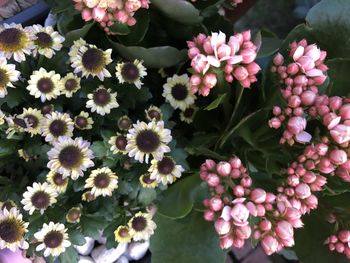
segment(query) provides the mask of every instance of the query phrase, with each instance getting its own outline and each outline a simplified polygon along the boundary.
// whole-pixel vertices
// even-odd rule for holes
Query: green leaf
[[[199,146],[194,148],[186,147],[185,149],[190,155],[201,156],[205,156],[211,158],[213,158],[219,160],[225,160],[228,158],[225,156],[223,156],[217,153],[216,152],[209,149],[208,148]]]
[[[1,139],[0,140],[0,157],[3,157],[11,155],[16,153],[17,147],[16,142],[15,140]]]
[[[94,24],[94,22],[92,22],[85,24],[83,27],[78,29],[69,31],[65,36],[65,44],[69,46],[73,44],[73,41],[79,39],[79,38],[83,38],[88,32]]]
[[[126,35],[130,33],[130,29],[129,28],[126,24],[122,24],[118,21],[116,21],[110,28],[111,32],[118,35]]]
[[[85,244],[86,242],[86,241],[83,234],[82,234],[79,230],[76,229],[68,231],[69,239],[70,240],[72,244],[80,246]]]
[[[106,221],[104,217],[99,216],[95,215],[82,215],[81,218],[80,225],[81,223],[82,233],[86,236],[88,236],[96,239],[100,236],[99,231],[100,230],[104,229],[108,222]]]
[[[326,49],[329,57],[339,57],[350,58],[350,22],[349,18],[350,10],[350,1],[346,0],[323,0],[311,8],[307,15],[306,20],[312,29],[312,34],[317,40],[317,42],[325,51]]]
[[[68,247],[64,253],[59,256],[59,262],[63,263],[77,263],[79,260],[79,256],[77,252],[74,248],[73,246],[69,247]]]
[[[283,42],[281,39],[275,38],[269,38],[263,37],[262,40],[261,46],[258,52],[257,57],[258,58],[266,57],[272,55],[278,51],[280,47]]]
[[[146,206],[149,205],[156,199],[157,195],[156,191],[154,189],[142,188],[141,187],[138,197],[138,201],[142,204]]]
[[[220,94],[216,99],[205,108],[205,110],[209,110],[208,111],[212,110],[216,108],[221,104],[222,104],[225,99],[227,95],[227,93],[223,93],[225,94]]]
[[[200,15],[199,10],[198,10],[189,2],[185,0],[152,0],[152,5],[159,9],[164,15],[178,22],[185,24],[198,24],[202,21],[202,17]]]
[[[157,214],[154,219],[157,225],[157,230],[151,239],[150,249],[152,253],[152,263],[224,263],[226,255],[225,251],[221,250],[219,246],[219,239],[214,230],[213,224],[204,220],[202,213],[192,211],[189,215],[182,219],[174,220]]]
[[[0,101],[0,105],[4,104],[5,103],[11,108],[13,108],[17,106],[22,102],[24,98],[23,89],[19,88],[15,88],[17,89],[10,89],[7,96],[5,98],[1,98]]]
[[[194,201],[194,195],[195,191],[200,185],[201,181],[198,175],[193,175],[182,179],[167,189],[164,193],[164,197],[159,204],[158,209],[158,213],[170,218],[182,218],[186,216],[192,209]]]
[[[350,79],[347,74],[349,74],[350,70],[350,59],[336,58],[337,59],[328,60],[326,65],[330,67],[328,73],[330,81],[330,83],[328,87],[327,94],[331,96],[348,96],[350,93]]]
[[[312,262],[323,263],[344,263],[349,261],[345,257],[337,253],[329,251],[328,247],[323,244],[326,238],[332,234],[333,225],[329,224],[325,219],[325,215],[320,214],[319,212],[315,211],[311,215],[307,215],[303,217],[304,227],[296,231],[295,236],[295,245],[294,249],[300,261],[306,263]]]
[[[108,149],[104,143],[103,141],[95,141],[91,146],[91,150],[93,151],[96,158],[101,158],[105,157],[108,151]]]
[[[147,68],[167,68],[175,65],[187,59],[187,50],[179,50],[173,47],[169,46],[164,46],[149,48],[140,47],[136,46],[125,46],[110,40],[110,42],[114,48],[118,51],[120,55],[127,59],[132,60],[136,59],[143,60],[144,64]]]

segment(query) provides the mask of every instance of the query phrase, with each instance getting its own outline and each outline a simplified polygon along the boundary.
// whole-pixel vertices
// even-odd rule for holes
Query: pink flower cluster
[[[284,247],[290,247],[294,245],[294,228],[298,228],[303,226],[302,222],[300,218],[302,214],[300,210],[294,207],[287,196],[281,193],[276,195],[259,188],[252,188],[252,180],[247,170],[242,164],[240,158],[234,157],[227,162],[221,162],[217,163],[212,160],[207,160],[202,165],[200,171],[200,176],[202,180],[206,181],[212,193],[212,197],[203,201],[204,205],[207,209],[204,214],[204,220],[213,221],[216,231],[220,237],[220,246],[223,248],[235,247],[240,248],[244,245],[244,241],[251,237],[257,240],[261,240],[261,244],[266,254],[270,255],[278,251]]]
[[[194,72],[190,80],[193,94],[197,92],[201,95],[207,96],[212,88],[217,84],[217,71],[223,71],[227,82],[231,83],[234,79],[238,80],[243,87],[250,87],[251,84],[257,81],[256,75],[261,69],[258,64],[254,62],[257,55],[257,48],[251,40],[251,35],[250,30],[231,36],[227,43],[225,34],[221,32],[217,33],[212,33],[211,36],[200,34],[191,41],[187,41],[188,49],[188,55],[191,60],[191,66]]]
[[[281,84],[283,86],[281,90],[283,99],[285,100],[288,106],[282,110],[280,107],[276,106],[273,110],[274,117],[269,122],[269,126],[276,129],[280,128],[284,123],[285,129],[283,135],[280,141],[282,144],[286,142],[292,146],[296,141],[303,143],[311,141],[311,135],[305,132],[307,121],[305,117],[305,113],[315,102],[318,92],[318,87],[324,83],[327,77],[325,74],[328,68],[324,63],[326,52],[321,50],[314,44],[308,45],[307,41],[304,39],[300,41],[291,43],[289,55],[286,59],[279,53],[274,57],[271,71],[277,73]]]
[[[111,33],[110,28],[113,24],[117,21],[122,24],[126,24],[132,26],[136,24],[136,19],[133,17],[136,11],[142,8],[148,9],[150,1],[148,0],[72,0],[76,3],[75,5],[75,9],[81,11],[82,18],[86,21],[94,20],[99,23],[106,33]]]
[[[328,245],[329,250],[332,251],[337,251],[338,253],[345,254],[345,255],[349,260],[350,258],[350,231],[348,230],[342,230],[338,232],[337,235],[332,235],[325,240],[324,244]]]

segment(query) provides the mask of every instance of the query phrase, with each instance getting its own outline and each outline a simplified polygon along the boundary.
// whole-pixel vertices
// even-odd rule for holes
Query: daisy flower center
[[[20,30],[16,28],[7,28],[0,33],[0,50],[4,50],[6,51],[13,52],[23,48],[25,45],[25,41],[26,37],[24,33]]]
[[[25,128],[27,128],[27,124],[26,124],[25,120],[24,120],[20,118],[13,118],[13,122],[20,127]]]
[[[53,181],[56,185],[61,186],[65,184],[66,183],[66,179],[64,179],[62,175],[58,173],[54,173],[56,174],[53,177]]]
[[[183,113],[185,117],[189,118],[193,116],[194,112],[194,109],[192,108],[187,108]]]
[[[122,118],[124,119],[119,120],[118,126],[122,129],[126,130],[130,128],[131,124],[132,124],[130,120],[126,118]]]
[[[78,116],[75,121],[77,126],[79,126],[81,128],[85,128],[87,126],[88,122],[86,118],[81,116]]]
[[[70,210],[68,216],[69,220],[74,221],[72,222],[77,221],[80,217],[80,210],[76,209],[72,209],[74,210]]]
[[[77,82],[75,79],[68,79],[65,83],[65,89],[69,91],[73,91],[77,86],[78,83]]]
[[[77,147],[73,146],[68,146],[64,148],[63,148],[60,153],[58,157],[59,160],[63,167],[67,168],[71,168],[79,166],[82,158],[82,156],[81,152]]]
[[[7,85],[10,81],[7,71],[3,69],[0,69],[0,87],[3,88],[7,86]]]
[[[53,120],[49,127],[50,132],[56,137],[58,137],[65,134],[66,128],[66,123],[64,121],[60,120]]]
[[[43,93],[49,93],[54,89],[54,85],[53,81],[49,78],[42,78],[38,81],[37,86],[38,90]]]
[[[122,237],[127,237],[129,234],[129,232],[127,228],[122,228],[118,231],[118,235]]]
[[[40,32],[36,34],[37,39],[34,42],[36,45],[42,48],[50,48],[52,46],[53,42],[53,41],[52,37],[48,34],[44,32]]]
[[[109,92],[105,89],[100,89],[96,91],[93,96],[93,99],[96,105],[103,106],[109,103],[111,98],[111,97]]]
[[[31,126],[29,127],[36,128],[38,125],[39,121],[37,117],[33,115],[29,114],[29,115],[24,116],[24,119],[26,119],[28,123]]]
[[[181,84],[177,84],[173,87],[172,88],[171,93],[174,98],[174,99],[179,101],[183,100],[187,97],[188,93],[188,90],[186,86]]]
[[[148,113],[148,117],[149,115],[150,119],[156,119],[158,122],[161,118],[161,114],[156,110],[149,110]]]
[[[56,248],[60,246],[63,240],[63,234],[57,231],[51,231],[45,235],[44,242],[45,245],[50,248]]]
[[[143,130],[137,135],[136,140],[136,144],[141,151],[143,152],[150,153],[155,151],[159,146],[161,142],[160,141],[159,135],[152,130]]]
[[[31,198],[31,201],[34,206],[39,209],[42,209],[48,207],[50,202],[50,198],[48,194],[46,192],[42,191],[39,191],[35,193],[34,194]]]
[[[150,175],[144,175],[142,179],[145,184],[152,184],[155,180],[150,178]]]
[[[12,243],[20,240],[22,237],[24,233],[24,231],[22,227],[18,221],[14,219],[7,219],[1,222],[0,223],[0,238],[6,242],[8,243]]]
[[[41,110],[44,115],[47,114],[51,113],[53,110],[53,105],[47,104],[49,105],[44,105],[41,109]]]
[[[127,140],[125,136],[118,136],[116,139],[115,143],[116,147],[120,150],[125,150],[127,144]]]
[[[98,72],[104,67],[105,61],[103,52],[101,50],[94,48],[90,48],[83,54],[82,59],[82,63],[84,67],[88,70],[92,72]]]
[[[129,81],[136,81],[139,77],[139,70],[135,64],[128,62],[130,63],[125,63],[122,69],[121,74],[123,77],[125,79]]]
[[[139,216],[138,217],[134,217],[132,221],[132,228],[137,231],[142,231],[146,228],[147,224],[147,220],[143,217]]]
[[[109,183],[110,183],[110,179],[108,175],[105,173],[101,173],[97,175],[94,179],[94,185],[95,185],[99,188],[104,188],[108,187]]]
[[[174,161],[171,158],[165,157],[160,161],[158,163],[158,169],[159,173],[164,174],[170,174],[173,170],[175,166],[175,165]]]
[[[15,207],[13,203],[10,201],[5,201],[2,206],[1,209],[2,209],[6,208],[9,212],[11,208]]]

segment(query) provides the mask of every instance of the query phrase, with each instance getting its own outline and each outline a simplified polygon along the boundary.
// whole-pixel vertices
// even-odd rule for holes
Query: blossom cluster
[[[318,89],[326,80],[326,75],[327,67],[324,63],[326,56],[326,52],[321,50],[314,44],[308,45],[307,41],[304,39],[300,41],[291,43],[289,47],[290,51],[286,58],[279,53],[274,57],[271,71],[277,73],[280,84],[282,96],[288,106],[283,109],[277,106],[273,109],[274,116],[269,122],[270,127],[277,129],[284,124],[285,129],[282,137],[280,143],[287,143],[291,145],[296,141],[303,143],[311,141],[311,135],[305,131],[307,121],[305,116],[311,107],[315,102],[318,93]]]
[[[324,244],[328,245],[329,250],[332,251],[336,251],[339,253],[345,254],[348,259],[350,259],[350,244],[349,246],[350,240],[350,231],[348,230],[340,230],[336,235],[332,235],[327,238],[324,243]]]
[[[136,12],[141,8],[148,9],[150,1],[148,0],[72,0],[76,3],[75,5],[75,9],[81,11],[82,18],[86,21],[94,20],[99,23],[106,33],[111,33],[110,27],[117,23],[126,24],[129,26],[135,25],[137,21],[134,17],[135,12]]]
[[[251,40],[251,34],[249,30],[232,36],[226,42],[226,36],[223,32],[216,33],[212,33],[210,37],[203,34],[194,37],[193,41],[188,41],[187,44],[189,48],[188,55],[191,60],[191,65],[193,72],[191,79],[192,92],[194,93],[198,92],[200,95],[207,96],[212,88],[217,84],[217,74],[218,70],[224,71],[225,80],[230,83],[237,79],[242,86],[248,88],[253,83],[257,81],[256,74],[261,70],[258,64],[254,62],[257,55],[257,47]]]

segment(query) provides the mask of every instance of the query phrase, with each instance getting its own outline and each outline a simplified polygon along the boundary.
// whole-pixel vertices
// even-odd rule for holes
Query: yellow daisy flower
[[[84,186],[86,189],[91,188],[91,195],[92,193],[95,197],[102,196],[112,196],[112,192],[118,187],[118,176],[108,168],[106,167],[102,168],[96,169],[91,172],[89,177],[87,178],[85,182],[85,186]]]

